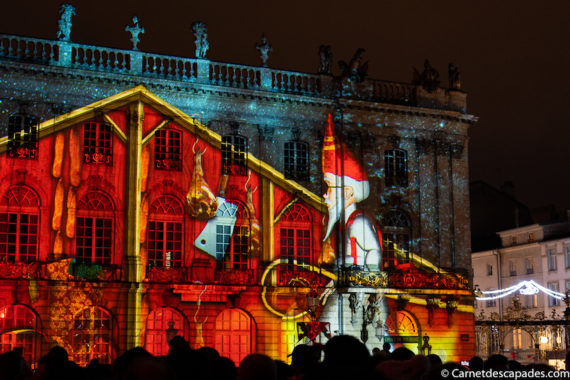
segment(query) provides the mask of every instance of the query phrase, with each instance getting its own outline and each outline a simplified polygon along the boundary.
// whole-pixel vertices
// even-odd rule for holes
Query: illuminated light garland
[[[481,297],[476,297],[476,300],[481,301],[494,300],[505,297],[518,291],[523,295],[533,295],[538,293],[541,291],[549,296],[559,300],[563,300],[566,296],[565,294],[558,292],[552,290],[542,286],[533,280],[526,280],[517,284],[504,289],[497,290],[483,291],[480,292],[484,295],[491,295],[493,296]]]

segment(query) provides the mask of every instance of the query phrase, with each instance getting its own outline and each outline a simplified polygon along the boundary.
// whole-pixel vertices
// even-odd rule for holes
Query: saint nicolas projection
[[[340,77],[332,76],[330,48],[322,47],[319,74],[289,72],[266,67],[270,48],[266,38],[259,47],[263,68],[213,62],[206,58],[208,47],[204,24],[194,24],[197,58],[174,58],[136,51],[140,26],[130,26],[134,50],[115,50],[70,42],[72,8],[63,8],[58,41],[0,35],[2,125],[8,127],[0,141],[0,334],[3,351],[21,345],[32,363],[56,343],[66,348],[74,360],[85,365],[93,357],[107,363],[126,349],[140,345],[158,356],[167,353],[167,341],[177,334],[190,340],[192,347],[211,346],[237,362],[251,352],[261,352],[284,360],[298,341],[326,341],[330,335],[352,334],[373,347],[386,342],[454,360],[467,359],[475,353],[473,299],[470,289],[470,264],[467,180],[467,129],[477,119],[467,114],[456,68],[450,67],[449,87],[441,88],[436,71],[428,63],[410,85],[367,79],[360,49]]]

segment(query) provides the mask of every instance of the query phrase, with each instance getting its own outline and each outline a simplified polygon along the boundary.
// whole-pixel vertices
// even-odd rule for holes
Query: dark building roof
[[[472,252],[488,250],[500,247],[500,241],[497,232],[532,224],[534,223],[530,210],[526,205],[515,199],[512,185],[500,190],[482,181],[472,181],[470,185],[471,234],[471,240]]]

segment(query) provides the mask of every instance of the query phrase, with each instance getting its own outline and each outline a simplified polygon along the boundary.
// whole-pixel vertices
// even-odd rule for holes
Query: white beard
[[[337,192],[336,197],[336,202],[328,211],[329,215],[328,216],[328,223],[325,236],[323,239],[324,242],[328,238],[333,228],[336,223],[340,218],[341,213],[341,209],[340,205],[343,200],[339,197],[343,194],[340,188],[334,190]],[[327,205],[331,202],[327,199],[325,202]]]

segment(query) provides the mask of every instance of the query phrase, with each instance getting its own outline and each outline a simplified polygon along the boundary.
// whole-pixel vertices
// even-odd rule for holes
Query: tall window
[[[296,180],[308,180],[309,178],[308,144],[304,142],[296,141],[285,142],[284,153],[284,168],[286,178]]]
[[[0,336],[0,353],[4,353],[19,347],[23,347],[23,358],[30,364],[36,363],[37,355],[40,348],[40,339],[38,333],[40,330],[36,314],[29,308],[23,305],[11,305],[0,308],[0,330],[2,333]]]
[[[409,216],[404,212],[397,210],[393,210],[388,213],[383,220],[384,229],[383,230],[383,269],[386,270],[394,266],[398,257],[403,257],[407,262],[409,259],[409,251],[411,231],[411,224]]]
[[[97,164],[112,165],[113,156],[112,153],[112,135],[110,126],[107,124],[99,122],[89,122],[84,124],[83,135],[83,153],[84,155],[83,159],[85,163]]]
[[[516,266],[514,262],[513,261],[509,261],[509,272],[510,276],[516,276],[517,274],[516,270]]]
[[[550,290],[557,292],[559,292],[559,286],[558,282],[549,282],[547,285]],[[550,296],[549,297],[549,306],[553,307],[554,306],[559,306],[560,304],[560,300],[554,297]]]
[[[215,328],[215,349],[219,352],[221,356],[230,358],[237,365],[248,355],[251,353],[254,346],[253,338],[255,337],[254,325],[252,319],[244,312],[238,309],[226,309],[220,313],[216,319]]]
[[[405,150],[387,150],[384,155],[385,165],[385,176],[386,186],[391,186],[408,187],[408,176],[407,153]]]
[[[487,264],[487,276],[492,276],[493,274],[493,266],[491,264]]]
[[[557,263],[556,256],[553,249],[548,249],[547,252],[548,270],[551,271],[555,271],[557,268]]]
[[[298,264],[302,264],[311,265],[311,244],[312,239],[311,228],[311,216],[308,210],[300,204],[295,204],[287,211],[283,217],[279,231],[280,235],[280,259],[287,259],[287,265],[281,265],[281,271],[298,271],[303,269],[294,265],[295,259]]]
[[[221,155],[222,174],[242,176],[247,176],[247,165],[248,145],[246,137],[236,134],[222,136]]]
[[[167,356],[169,349],[168,342],[175,336],[184,336],[184,326],[182,314],[175,310],[169,307],[165,307],[151,311],[147,319],[146,330],[145,349],[152,354],[158,356]]]
[[[148,264],[153,267],[178,268],[182,266],[183,239],[184,221],[184,210],[182,204],[174,197],[168,195],[164,195],[159,197],[151,204],[148,231]]]
[[[113,248],[113,227],[114,223],[113,204],[109,196],[102,192],[98,191],[90,191],[82,197],[78,205],[78,212],[76,232],[76,259],[81,262],[88,263],[107,264],[111,264]]]
[[[101,364],[110,364],[112,359],[112,337],[113,325],[111,316],[107,311],[99,307],[94,306],[86,308],[74,316],[72,333],[73,361],[83,366],[87,365],[92,359],[98,359]]]
[[[155,151],[154,155],[155,167],[157,169],[182,171],[182,135],[180,131],[169,129],[161,129],[155,133]]]
[[[39,224],[40,214],[40,203],[38,198],[34,191],[27,187],[23,186],[11,186],[0,200],[0,260],[11,262],[22,262],[29,263],[37,260],[38,252]]]
[[[566,268],[570,268],[570,246],[566,246],[564,247],[565,257],[565,266]]]
[[[535,294],[531,295],[525,295],[525,306],[528,308],[533,308],[537,307],[538,303],[538,294]]]
[[[217,215],[219,218],[216,227],[216,256],[222,259],[223,269],[228,271],[235,270],[246,270],[250,269],[250,257],[249,253],[250,231],[250,223],[249,214],[246,208],[240,204],[237,208],[235,205],[226,203],[218,210]]]
[[[16,114],[9,117],[8,124],[8,156],[12,158],[32,159],[37,160],[38,158],[38,129],[36,125],[36,119],[34,116],[22,114]]]
[[[534,272],[534,262],[532,258],[526,258],[525,260],[525,264],[526,274],[533,274]]]

